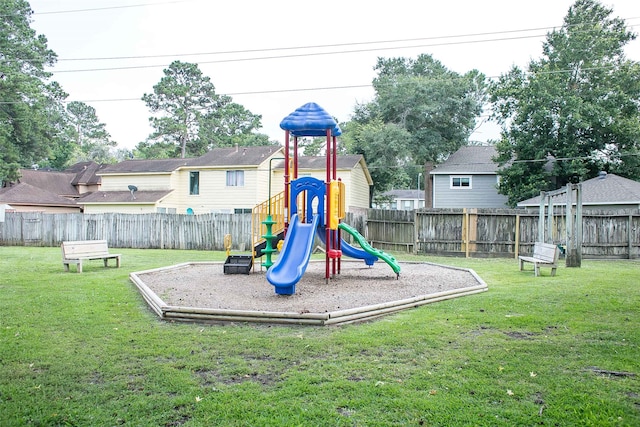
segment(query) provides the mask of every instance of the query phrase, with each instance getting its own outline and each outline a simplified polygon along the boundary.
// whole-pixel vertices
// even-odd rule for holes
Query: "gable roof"
[[[201,156],[196,158],[162,159],[148,159],[126,160],[116,164],[107,166],[97,173],[100,175],[113,174],[159,173],[170,173],[182,167],[212,167],[235,166],[258,166],[270,156],[282,150],[282,146],[272,146],[233,147],[227,148],[215,148]]]
[[[97,174],[97,172],[109,166],[105,164],[98,164],[92,161],[86,161],[77,163],[66,169],[62,172],[75,174],[75,176],[71,183],[73,185],[96,185],[100,183],[100,178]]]
[[[108,203],[109,204],[152,204],[158,202],[172,192],[174,190],[167,190],[163,191],[137,191],[132,195],[130,191],[100,191],[92,193],[78,200],[78,204]]]
[[[45,191],[53,195],[77,197],[79,194],[78,189],[71,184],[75,177],[75,174],[66,172],[49,171],[26,169],[20,169],[21,176],[17,182],[27,184]]]
[[[341,170],[352,170],[359,164],[361,164],[362,169],[370,186],[373,182],[364,159],[363,155],[339,155],[337,158],[337,162],[336,169]],[[298,168],[302,170],[326,170],[326,156],[298,156]],[[284,169],[284,160],[281,160],[273,164],[274,169]]]
[[[613,174],[608,174],[604,173],[600,176],[582,182],[582,201],[583,205],[599,205],[626,204],[640,206],[640,182],[632,180]],[[518,207],[540,206],[540,195],[517,203]],[[563,193],[555,197],[554,203],[566,203],[566,194]],[[575,196],[573,201],[575,204]]]
[[[9,187],[0,189],[0,202],[10,204],[15,206],[22,205],[45,206],[56,206],[73,207],[77,206],[75,201],[58,195],[46,190],[39,188],[27,183],[22,182]]]
[[[283,150],[283,146],[273,145],[271,146],[257,146],[243,147],[215,148],[203,155],[190,161],[189,166],[252,166],[258,166],[272,155]]]
[[[496,174],[498,170],[498,166],[493,160],[497,153],[495,146],[463,146],[449,156],[449,158],[430,172],[431,175],[442,174]]]
[[[298,156],[298,165],[299,169],[305,169],[324,170],[326,167],[326,156]],[[337,163],[336,168],[346,170],[352,169],[359,163],[364,161],[363,155],[339,155],[337,158]],[[274,168],[280,169],[284,168],[284,160],[281,160],[274,164]]]
[[[191,159],[153,159],[151,160],[143,159],[137,160],[126,160],[113,165],[109,165],[97,173],[100,175],[111,174],[146,173],[170,173],[182,166],[186,166]]]

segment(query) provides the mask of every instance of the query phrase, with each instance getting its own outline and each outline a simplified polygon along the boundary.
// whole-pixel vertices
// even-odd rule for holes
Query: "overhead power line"
[[[147,3],[143,3],[128,5],[110,6],[91,8],[79,9],[51,11],[38,12],[34,12],[33,15],[47,15],[62,14],[73,13],[90,12],[110,10],[142,7],[164,5],[179,3],[185,3],[195,1],[193,0],[168,0],[170,1]]]
[[[270,48],[250,49],[223,51],[187,53],[162,54],[154,55],[144,55],[109,57],[66,58],[59,58],[58,61],[88,61],[111,60],[144,59],[171,57],[196,56],[224,55],[253,53],[294,50],[330,48],[379,44],[404,43],[448,39],[492,36],[495,35],[532,32],[552,29],[554,27],[541,27],[535,28],[489,32],[426,37],[403,39],[356,42],[316,45],[292,46]],[[499,38],[486,40],[487,41],[504,40]],[[541,35],[534,35],[528,37],[538,37]],[[466,41],[466,43],[471,43],[475,41]],[[427,46],[438,46],[437,44]],[[419,45],[416,47],[423,47]]]
[[[518,40],[545,37],[546,33],[520,36],[470,40],[452,41],[436,43],[404,45],[398,46],[380,46],[368,48],[322,52],[308,52],[267,56],[258,56],[200,61],[197,64],[207,64],[226,63],[267,60],[319,56],[349,54],[367,52],[421,48],[494,42]],[[66,61],[104,60],[123,60],[189,56],[200,56],[223,55],[266,52],[340,47],[395,43],[452,38],[456,38],[535,31],[544,29],[543,27],[538,29],[514,30],[499,32],[482,33],[466,35],[442,36],[423,38],[385,41],[358,42],[352,43],[321,45],[242,50],[204,53],[189,53],[170,55],[166,54],[158,55],[120,57],[78,58],[67,59]],[[113,71],[139,69],[160,68],[166,67],[167,63],[161,64],[138,65],[79,69],[58,70],[54,73],[91,72],[104,71]]]
[[[506,34],[523,33],[538,31],[548,31],[557,27],[539,27],[533,28],[488,32],[425,37],[404,39],[371,41],[342,43],[318,45],[292,46],[269,48],[222,51],[147,55],[120,56],[110,57],[63,58],[59,58],[58,62],[67,61],[91,61],[114,60],[144,59],[174,57],[196,56],[229,55],[266,52],[311,49],[317,49],[367,45],[417,42],[431,40],[453,39],[490,36]],[[545,35],[536,34],[536,35],[523,36],[512,38],[503,38],[461,41],[456,44],[512,40],[522,38],[527,38],[540,37]],[[449,42],[442,44],[436,44],[409,46],[410,47],[426,47],[452,44],[455,42]],[[398,46],[398,50],[407,46]],[[639,25],[629,25],[629,27],[635,27]],[[630,19],[640,19],[640,18],[627,18]],[[389,50],[395,47],[388,47]]]

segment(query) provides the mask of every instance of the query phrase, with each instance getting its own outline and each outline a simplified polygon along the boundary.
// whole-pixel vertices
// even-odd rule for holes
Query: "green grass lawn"
[[[581,269],[560,267],[555,278],[545,268],[537,279],[531,271],[519,272],[516,260],[412,257],[395,254],[399,260],[424,260],[474,269],[490,287],[488,292],[427,305],[365,323],[336,327],[317,327],[234,324],[208,325],[160,321],[148,308],[127,276],[131,272],[188,261],[225,259],[223,253],[158,250],[121,250],[123,267],[103,269],[101,260],[85,263],[83,274],[64,273],[59,248],[0,247],[0,426],[366,426],[640,426],[640,261],[583,261]]]

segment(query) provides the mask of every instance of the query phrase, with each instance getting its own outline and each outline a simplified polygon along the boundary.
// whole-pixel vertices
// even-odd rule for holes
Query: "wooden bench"
[[[61,246],[62,254],[62,260],[65,271],[69,272],[69,265],[73,263],[77,265],[77,272],[82,273],[83,260],[88,260],[103,259],[105,268],[108,266],[108,259],[116,259],[116,268],[120,268],[120,254],[110,254],[106,240],[88,240],[86,241],[70,241],[62,242]]]
[[[522,271],[525,262],[529,262],[534,264],[534,275],[539,277],[540,273],[539,269],[542,266],[547,267],[551,267],[551,276],[555,276],[560,251],[557,245],[538,242],[535,242],[534,247],[533,256],[519,256],[520,271]]]

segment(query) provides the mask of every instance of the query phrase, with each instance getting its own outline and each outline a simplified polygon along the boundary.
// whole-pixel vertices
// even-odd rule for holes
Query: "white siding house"
[[[128,213],[149,213],[153,212],[191,214],[218,213],[250,213],[253,207],[284,190],[283,164],[284,148],[279,146],[217,148],[198,158],[186,159],[129,160],[107,167],[99,172],[102,183],[101,189],[80,199],[78,203],[84,206],[85,213],[119,212]],[[347,207],[369,207],[369,188],[372,183],[363,156],[338,156],[338,177],[345,183]],[[300,176],[309,175],[322,179],[326,179],[325,166],[325,157],[299,157]]]
[[[346,212],[356,208],[369,208],[370,204],[369,200],[370,188],[373,183],[364,159],[362,155],[343,155],[337,157],[337,178],[341,180],[345,185],[345,190]],[[309,176],[325,181],[326,179],[326,157],[322,156],[302,156],[298,158],[298,177]],[[275,171],[272,176],[272,195],[284,191],[284,161],[274,162]]]
[[[114,212],[145,213],[155,212],[200,214],[216,212],[229,213],[243,213],[250,212],[253,206],[265,200],[268,192],[268,171],[270,159],[283,157],[283,148],[279,146],[217,148],[198,158],[184,159],[129,160],[107,167],[99,173],[102,180],[101,190],[82,199],[78,202],[84,205],[86,213]]]

